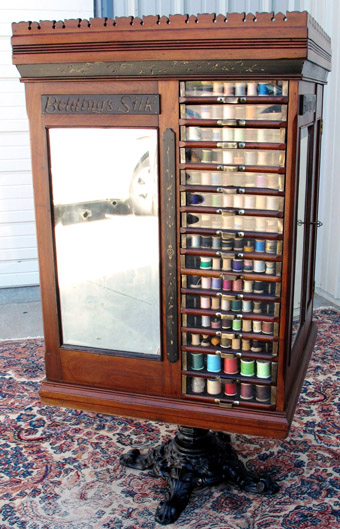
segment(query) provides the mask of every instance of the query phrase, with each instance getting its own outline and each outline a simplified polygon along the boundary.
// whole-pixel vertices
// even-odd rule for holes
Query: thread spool
[[[221,368],[221,357],[218,355],[212,354],[208,354],[207,357],[207,371],[212,372],[216,372],[214,373],[220,372]]]
[[[211,185],[216,186],[222,185],[222,175],[214,172],[214,173],[211,174]]]
[[[211,328],[214,329],[220,329],[221,327],[221,320],[218,318],[214,318],[211,322]]]
[[[228,318],[224,318],[223,320],[222,318],[222,329],[223,331],[227,331],[232,329],[232,320]]]
[[[211,298],[211,308],[215,310],[220,308],[220,301],[219,297],[215,297],[215,296]]]
[[[255,361],[252,359],[245,359],[241,358],[240,367],[240,375],[249,377],[251,376],[255,376]]]
[[[225,127],[225,128],[222,129],[222,137],[223,141],[233,141],[234,139],[234,129]]]
[[[241,272],[243,269],[243,260],[241,259],[232,259],[232,270],[235,272]]]
[[[212,159],[213,163],[222,163],[223,161],[223,155],[221,150],[213,150],[212,153]],[[220,117],[218,116],[212,116],[217,119]]]
[[[205,391],[205,380],[204,378],[196,377],[192,377],[191,382],[192,392],[197,394],[200,393],[204,393]]]
[[[232,320],[232,330],[237,332],[241,331],[242,323],[241,319],[236,318]]]
[[[223,95],[224,91],[224,87],[222,82],[218,81],[214,81],[213,84],[213,95],[214,95],[218,96]]]
[[[222,269],[225,271],[230,271],[232,268],[232,259],[230,258],[223,258],[222,261]]]
[[[227,104],[223,105],[223,118],[226,119],[233,119],[234,117],[234,113],[235,113],[233,105],[230,105]]]
[[[220,270],[221,266],[221,261],[220,257],[213,257],[212,260],[212,269],[215,270]]]
[[[192,370],[202,370],[204,369],[204,365],[203,354],[201,353],[191,353],[191,366]]]
[[[211,174],[207,172],[202,172],[201,175],[201,185],[211,185]]]
[[[222,239],[222,249],[225,251],[229,251],[233,250],[234,244],[234,239],[232,238],[225,238],[227,239]]]
[[[259,188],[266,188],[267,186],[267,176],[264,174],[257,174],[256,177],[256,187]]]
[[[251,166],[253,165],[257,165],[258,161],[257,151],[255,150],[251,150],[253,151],[245,151],[245,165]]]
[[[214,347],[218,347],[220,345],[220,341],[219,337],[215,336],[214,335],[211,339],[211,345]]]
[[[202,277],[201,280],[201,285],[203,289],[209,289],[211,288],[211,284],[212,280],[210,277]]]
[[[212,242],[212,237],[210,236],[201,236],[201,247],[204,248],[211,248]]]
[[[250,280],[244,280],[243,285],[243,291],[249,293],[253,292],[253,284],[254,282]]]
[[[252,322],[251,320],[247,320],[243,319],[242,324],[242,332],[251,332],[252,328]]]
[[[270,402],[271,394],[271,387],[269,386],[256,385],[256,401],[264,403],[266,403]]]
[[[240,397],[245,400],[251,400],[253,397],[253,388],[252,384],[245,383],[241,383],[240,386]]]
[[[271,254],[276,254],[277,248],[277,241],[273,240],[266,240],[265,248],[265,252]]]
[[[221,381],[217,379],[208,379],[207,382],[207,393],[211,395],[219,395],[221,392]]]
[[[229,355],[228,357],[224,359],[224,372],[227,374],[237,374],[238,372],[238,362],[237,357],[233,355]]]
[[[271,375],[271,364],[269,361],[263,360],[256,360],[256,373],[258,378],[268,379]]]
[[[214,290],[220,290],[221,288],[222,280],[219,278],[212,278],[211,287]]]
[[[246,312],[247,313],[252,311],[252,301],[248,300],[243,300],[242,303],[242,312]]]
[[[213,236],[212,239],[212,248],[215,249],[220,249],[221,247],[221,238],[218,236]]]
[[[250,340],[242,339],[241,342],[242,351],[250,351],[251,344]]]
[[[231,301],[231,310],[234,312],[240,312],[242,308],[242,301],[236,299]]]
[[[243,265],[244,272],[246,272],[248,273],[253,271],[253,260],[245,259],[244,258]]]
[[[198,334],[191,334],[191,344],[195,346],[199,346],[200,344],[200,335]]]
[[[229,195],[233,197],[233,207],[235,208],[242,209],[244,205],[244,199],[243,195],[239,194],[234,194],[236,195]]]
[[[242,291],[243,286],[242,281],[242,279],[237,279],[233,281],[232,285],[233,291],[238,292]]]
[[[205,348],[210,347],[210,340],[208,335],[202,335],[202,339],[200,343],[201,347]]]
[[[255,209],[256,203],[256,196],[254,195],[245,195],[244,198],[244,208],[247,209]]]
[[[245,96],[246,94],[247,87],[246,83],[242,82],[235,82],[235,95],[238,96]]]
[[[253,312],[257,314],[261,314],[262,312],[262,302],[260,301],[255,301],[254,303]]]
[[[241,128],[238,128],[234,129],[234,140],[238,142],[244,142],[245,140],[245,130]]]
[[[262,324],[262,332],[265,334],[273,334],[274,324],[273,322],[263,321]]]
[[[225,311],[229,311],[231,308],[231,301],[223,297],[222,296],[221,306],[221,310]]]
[[[211,320],[210,316],[202,315],[201,318],[201,325],[206,328],[210,327],[211,321]]]
[[[265,273],[269,275],[273,275],[275,274],[275,270],[276,264],[273,262],[265,262]]]
[[[233,207],[233,195],[231,194],[225,194],[223,197],[223,207],[230,208],[228,207]]]
[[[263,261],[254,260],[253,263],[253,269],[254,273],[264,273],[265,271],[265,262]]]
[[[201,240],[200,235],[191,235],[190,240],[190,247],[195,248],[199,248],[201,243]]]
[[[263,281],[255,281],[254,284],[254,293],[255,293],[259,294],[264,292],[264,285]]]
[[[269,210],[275,210],[273,211],[279,210],[279,197],[271,196],[267,196],[266,199],[266,209]]]
[[[209,309],[211,304],[210,299],[210,297],[202,296],[200,298],[200,307],[204,309]]]
[[[232,339],[231,348],[233,350],[240,350],[241,342],[239,338],[234,338]]]
[[[223,282],[223,284],[222,289],[226,291],[231,291],[232,287],[232,281],[228,279],[224,279]]]
[[[247,85],[247,95],[250,96],[256,96],[257,94],[257,83],[255,82],[248,82]]]
[[[231,348],[232,340],[228,335],[226,335],[222,334],[220,341],[220,346],[223,348]]]
[[[235,95],[234,94],[234,84],[230,82],[225,82],[223,83],[224,95],[229,96]]]
[[[253,252],[254,250],[254,245],[252,241],[251,240],[247,240],[244,246],[243,251],[246,253]]]
[[[265,250],[265,241],[263,240],[256,239],[255,242],[255,252],[263,253]]]
[[[237,385],[235,381],[227,381],[225,384],[225,391],[224,391],[226,396],[233,396],[237,395]]]
[[[200,269],[203,269],[207,270],[212,268],[212,259],[208,257],[200,257]]]
[[[265,95],[269,95],[268,87],[267,83],[259,82],[258,85],[258,95],[261,96]]]
[[[243,250],[244,242],[245,241],[241,238],[236,237],[233,242],[233,247],[234,251],[238,252],[242,252]]]
[[[252,323],[253,331],[253,333],[261,333],[262,330],[261,321],[256,321],[255,319]]]
[[[260,341],[258,340],[253,340],[252,343],[251,347],[251,351],[254,352],[258,353],[262,352],[263,348],[263,347]]]

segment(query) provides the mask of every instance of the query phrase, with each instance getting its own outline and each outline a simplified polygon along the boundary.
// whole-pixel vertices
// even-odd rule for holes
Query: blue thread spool
[[[191,235],[190,242],[190,247],[195,248],[199,248],[201,244],[201,239],[200,235]]]
[[[258,95],[268,95],[269,93],[268,87],[267,83],[258,83]]]
[[[261,253],[265,251],[265,242],[264,240],[260,240],[256,239],[255,242],[255,252],[261,252]]]
[[[220,290],[221,288],[222,283],[222,279],[220,278],[212,278],[211,288],[215,290]]]
[[[243,269],[243,260],[241,259],[232,259],[232,270],[236,272],[241,272]]]
[[[231,310],[234,312],[240,312],[242,308],[242,301],[240,300],[232,300],[231,303]]]
[[[207,371],[212,372],[216,372],[214,373],[220,372],[221,368],[221,357],[218,355],[212,354],[208,354],[207,357]]]
[[[242,303],[242,312],[251,312],[252,310],[252,301],[248,300],[243,300]]]

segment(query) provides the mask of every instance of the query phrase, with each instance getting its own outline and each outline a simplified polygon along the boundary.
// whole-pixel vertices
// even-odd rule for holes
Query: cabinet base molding
[[[235,433],[264,436],[283,439],[287,436],[289,429],[289,424],[284,412],[257,412],[255,417],[249,410],[237,408],[228,410],[228,416],[226,410],[214,404],[201,403],[162,397],[155,397],[148,395],[117,392],[109,390],[72,385],[44,380],[41,385],[39,394],[43,404],[121,416],[165,422],[178,425],[222,431],[228,433]]]
[[[267,475],[256,476],[250,473],[239,459],[231,444],[229,435],[196,428],[180,427],[174,439],[165,442],[143,455],[138,449],[134,449],[121,456],[120,461],[123,466],[140,470],[152,469],[154,474],[162,478],[167,482],[168,488],[166,500],[160,502],[157,508],[155,518],[158,523],[165,525],[175,522],[188,504],[191,494],[196,487],[214,486],[224,482],[231,483],[250,493],[257,493],[271,495],[279,491],[279,486]]]

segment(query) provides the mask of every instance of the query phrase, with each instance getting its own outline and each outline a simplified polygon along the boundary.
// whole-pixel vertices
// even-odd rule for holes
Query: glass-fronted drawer
[[[180,114],[182,119],[195,119],[199,120],[224,119],[228,119],[266,121],[287,121],[287,106],[279,103],[269,104],[227,104],[221,103],[219,104],[191,104],[181,105],[181,109]]]
[[[187,147],[181,149],[180,155],[181,157],[181,163],[212,163],[228,165],[228,164],[252,166],[274,166],[283,167],[285,164],[285,152],[277,150],[250,150],[234,148],[229,149],[225,148],[210,149],[192,148]],[[226,146],[222,142],[221,147]]]
[[[181,185],[223,187],[219,192],[231,192],[234,190],[224,189],[225,188],[234,188],[242,192],[250,192],[244,188],[268,189],[272,190],[283,191],[284,187],[284,175],[272,173],[248,172],[240,172],[236,171],[232,172],[192,170],[186,169],[188,170],[181,170]]]
[[[199,97],[214,96],[281,96],[288,96],[288,82],[279,80],[275,81],[267,81],[262,81],[191,81],[181,82],[181,96],[195,96]]]

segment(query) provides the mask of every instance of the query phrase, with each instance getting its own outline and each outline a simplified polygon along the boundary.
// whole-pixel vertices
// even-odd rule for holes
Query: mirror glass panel
[[[152,129],[124,129],[64,128],[49,130],[51,178],[55,227],[55,238],[62,333],[62,343],[66,344],[106,350],[153,355],[160,355],[160,284],[158,198],[157,131]]]

